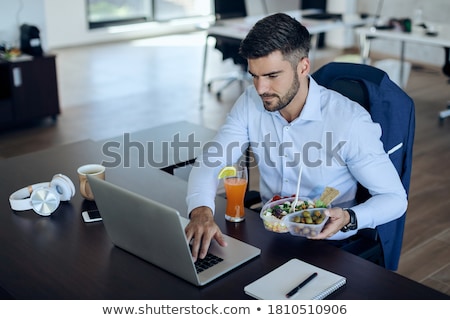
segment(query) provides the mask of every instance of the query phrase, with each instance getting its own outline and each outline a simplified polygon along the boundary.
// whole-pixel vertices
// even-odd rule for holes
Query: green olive
[[[324,219],[325,218],[321,217],[315,220],[315,224],[321,224],[323,221]]]

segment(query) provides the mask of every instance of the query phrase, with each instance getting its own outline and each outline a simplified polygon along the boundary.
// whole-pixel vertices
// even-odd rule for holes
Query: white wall
[[[46,28],[44,8],[44,0],[0,0],[0,42],[7,42],[9,45],[18,47],[20,44],[20,33],[19,29],[20,25],[25,23],[37,26],[40,30],[42,40],[46,39]]]
[[[246,7],[248,15],[262,15],[268,13],[272,13],[284,11],[294,10],[298,10],[300,7],[301,0],[246,0]],[[233,0],[228,0],[231,1]]]

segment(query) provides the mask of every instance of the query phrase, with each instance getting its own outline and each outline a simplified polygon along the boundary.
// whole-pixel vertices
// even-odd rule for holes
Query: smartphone
[[[82,215],[84,222],[88,223],[92,222],[101,221],[102,219],[102,218],[98,210],[87,210],[82,212]]]

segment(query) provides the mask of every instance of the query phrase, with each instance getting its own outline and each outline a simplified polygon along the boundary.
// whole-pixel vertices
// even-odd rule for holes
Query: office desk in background
[[[405,58],[405,43],[415,43],[423,45],[435,46],[445,48],[450,46],[450,25],[446,24],[438,24],[431,23],[436,26],[437,35],[427,35],[424,28],[418,28],[414,27],[413,32],[404,32],[391,29],[378,29],[374,27],[363,27],[354,29],[360,38],[361,57],[363,62],[367,64],[370,53],[370,48],[372,40],[380,39],[400,41],[401,45],[399,56],[401,64],[400,79],[404,79],[403,74],[403,69]]]
[[[436,26],[437,35],[427,35],[424,28],[419,28],[416,31],[416,26],[413,32],[404,32],[391,29],[378,29],[374,27],[366,27],[356,28],[356,32],[361,38],[361,45],[363,50],[361,52],[363,58],[368,58],[370,47],[370,41],[376,39],[387,39],[396,40],[402,42],[402,47],[407,42],[433,46],[446,47],[450,47],[450,25],[444,24],[432,24]],[[404,49],[399,53],[402,54],[404,59]]]
[[[216,221],[223,232],[260,248],[262,252],[260,256],[204,287],[196,287],[114,246],[109,239],[101,222],[85,224],[80,216],[82,210],[95,208],[95,203],[83,199],[78,192],[76,168],[84,163],[99,163],[106,158],[102,153],[102,143],[87,140],[0,161],[0,173],[4,182],[0,186],[0,234],[0,288],[9,295],[1,298],[29,299],[251,299],[244,292],[243,287],[294,257],[316,265],[347,277],[347,285],[328,298],[333,299],[449,299],[446,295],[329,245],[324,241],[313,241],[287,234],[276,234],[265,230],[258,213],[248,210],[245,222],[231,223],[224,220],[226,200],[220,197],[216,199],[217,208]],[[185,216],[187,208],[185,201],[187,183],[171,174],[148,166],[144,168],[119,166],[107,169],[106,179],[140,194],[178,209]],[[64,203],[49,217],[41,217],[31,211],[15,212],[11,210],[7,199],[12,192],[29,184],[49,180],[56,172],[68,175],[77,186],[77,192],[70,202]]]
[[[342,16],[342,19],[315,19],[302,17],[322,12],[317,9],[310,9],[308,10],[297,10],[285,12],[299,21],[306,27],[311,35],[311,52],[310,50],[311,70],[313,67],[318,40],[317,39],[319,34],[324,33],[342,28],[352,28],[366,24],[366,20],[354,15]],[[200,104],[201,109],[203,106],[203,98],[205,83],[208,47],[208,37],[226,37],[232,39],[243,40],[254,24],[265,16],[248,16],[243,18],[224,19],[219,22],[208,27],[205,44],[203,65],[201,81]]]

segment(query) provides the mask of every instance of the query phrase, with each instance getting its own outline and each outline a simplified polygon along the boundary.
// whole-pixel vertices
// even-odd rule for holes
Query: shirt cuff
[[[215,204],[214,200],[212,201],[207,201],[203,195],[203,197],[199,195],[191,195],[187,197],[188,215],[190,218],[190,213],[196,208],[198,207],[205,206],[210,208],[214,215],[215,209]]]

